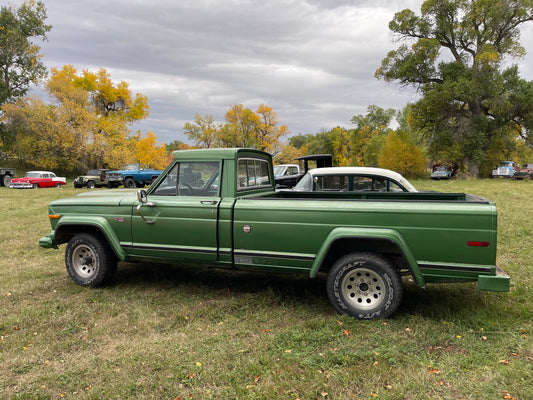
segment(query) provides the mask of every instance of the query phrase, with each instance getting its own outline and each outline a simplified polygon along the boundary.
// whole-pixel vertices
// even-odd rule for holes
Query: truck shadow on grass
[[[307,307],[320,313],[334,313],[327,297],[325,277],[320,277],[316,279],[308,279],[305,275],[283,274],[230,270],[194,265],[176,265],[153,263],[121,263],[113,280],[108,287],[116,289],[124,288],[133,289],[137,292],[163,291],[179,297],[185,301],[190,298],[199,301],[226,301],[230,298],[239,303],[255,302],[258,306]]]
[[[121,263],[113,281],[108,287],[118,289],[126,287],[141,291],[159,291],[178,292],[185,296],[208,300],[225,299],[229,296],[244,301],[253,301],[264,302],[266,298],[271,303],[291,306],[300,305],[307,306],[312,311],[332,315],[336,315],[328,299],[326,288],[326,275],[320,275],[314,279],[310,279],[305,275],[283,274],[229,270],[188,264],[179,266],[155,263]],[[507,301],[500,301],[506,298],[505,294],[479,292],[474,284],[448,284],[430,285],[426,288],[421,288],[406,281],[404,287],[404,298],[396,316],[420,316],[424,318],[440,320],[475,319],[500,315],[509,311],[505,305]]]

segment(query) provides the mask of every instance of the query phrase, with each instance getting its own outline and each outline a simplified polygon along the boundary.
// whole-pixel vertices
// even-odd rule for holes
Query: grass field
[[[480,292],[474,284],[428,285],[424,290],[407,283],[402,307],[393,319],[362,322],[336,314],[327,298],[324,278],[313,280],[286,275],[271,275],[152,264],[121,264],[112,284],[100,289],[81,288],[68,279],[64,265],[64,245],[58,251],[38,248],[38,239],[50,232],[46,206],[51,200],[76,194],[71,183],[60,189],[16,190],[0,187],[0,359],[0,399],[128,399],[506,399],[533,400],[533,181],[487,180],[446,181],[413,181],[418,189],[474,193],[496,201],[499,213],[498,262],[511,277],[511,293]]]

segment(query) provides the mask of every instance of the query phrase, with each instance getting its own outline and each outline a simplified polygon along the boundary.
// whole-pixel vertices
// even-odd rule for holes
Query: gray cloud
[[[133,92],[141,92],[149,98],[151,116],[133,127],[144,132],[151,128],[165,144],[175,139],[187,141],[182,132],[184,122],[193,120],[195,113],[211,114],[220,122],[231,105],[240,103],[255,110],[262,103],[269,105],[277,112],[280,123],[287,125],[292,133],[314,133],[340,125],[349,127],[352,116],[365,113],[367,106],[372,104],[399,109],[417,98],[413,90],[400,90],[397,86],[376,80],[373,75],[388,51],[395,47],[387,25],[397,11],[408,8],[419,11],[422,0],[290,0],[200,0],[190,1],[94,0],[90,2],[75,0],[51,0],[46,3],[49,23],[53,26],[48,42],[42,46],[45,62],[50,68],[71,64],[79,70],[105,68],[115,82],[123,80],[129,83]]]

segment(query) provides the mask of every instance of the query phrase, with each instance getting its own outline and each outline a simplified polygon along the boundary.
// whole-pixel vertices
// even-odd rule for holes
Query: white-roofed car
[[[329,167],[325,168],[317,168],[309,170],[300,181],[293,189],[295,191],[311,191],[332,192],[336,191],[355,192],[417,192],[417,189],[406,179],[401,174],[387,169],[368,167]]]
[[[54,172],[46,171],[28,171],[24,177],[12,179],[10,186],[11,188],[20,189],[33,188],[56,187],[60,187],[66,184],[66,178],[62,177],[57,177]]]

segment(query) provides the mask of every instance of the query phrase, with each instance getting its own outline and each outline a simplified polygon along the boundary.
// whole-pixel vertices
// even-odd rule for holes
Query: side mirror
[[[142,189],[141,189],[137,191],[137,197],[139,202],[142,203],[146,203],[147,201],[147,194],[146,190]]]

